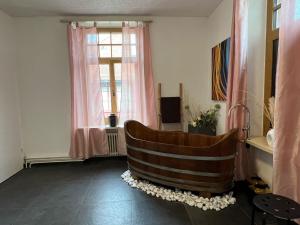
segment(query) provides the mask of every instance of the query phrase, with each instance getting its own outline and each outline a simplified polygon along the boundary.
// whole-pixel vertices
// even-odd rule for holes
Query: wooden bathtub
[[[159,131],[153,130],[136,121],[126,121],[124,127],[127,146],[128,162],[129,168],[133,176],[139,177],[153,182],[186,190],[215,193],[222,193],[228,191],[233,188],[234,164],[236,152],[237,136],[237,129],[232,130],[226,134],[214,137],[210,136],[180,132],[164,131]]]

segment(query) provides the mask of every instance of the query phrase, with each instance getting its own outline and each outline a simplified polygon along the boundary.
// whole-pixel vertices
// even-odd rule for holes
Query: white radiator
[[[117,146],[118,140],[118,129],[116,128],[106,128],[107,137],[108,141],[109,152],[108,156],[117,156],[119,155]]]

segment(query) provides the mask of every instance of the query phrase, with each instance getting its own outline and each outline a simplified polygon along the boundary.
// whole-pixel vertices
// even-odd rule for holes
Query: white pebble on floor
[[[209,198],[204,198],[200,196],[196,195],[189,191],[182,191],[178,189],[174,190],[169,189],[155,185],[145,180],[137,180],[132,177],[130,171],[128,170],[121,175],[122,179],[132,187],[143,191],[147,194],[169,201],[175,201],[185,203],[191,206],[200,208],[205,211],[208,210],[214,210],[219,211],[231,205],[235,204],[236,200],[237,199],[233,197],[233,193],[231,192],[228,194],[222,196],[218,196]]]

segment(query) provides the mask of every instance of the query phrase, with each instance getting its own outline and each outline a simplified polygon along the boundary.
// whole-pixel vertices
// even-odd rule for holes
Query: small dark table
[[[253,207],[251,225],[254,225],[254,221],[255,215],[256,210],[259,209],[263,211],[263,216],[262,225],[266,225],[266,218],[267,214],[271,215],[276,218],[280,220],[283,220],[287,222],[287,224],[291,224],[292,220],[300,218],[300,204],[292,200],[282,196],[271,194],[266,194],[264,195],[258,195],[254,197],[253,202],[254,206]]]

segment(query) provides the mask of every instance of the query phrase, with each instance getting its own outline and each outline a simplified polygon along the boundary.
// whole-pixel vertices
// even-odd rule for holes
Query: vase
[[[111,127],[116,127],[117,120],[117,116],[114,114],[110,114],[109,119],[110,128]]]
[[[269,146],[273,147],[274,145],[274,129],[270,129],[267,133],[266,139]]]
[[[190,124],[188,126],[188,132],[191,133],[203,134],[212,136],[216,136],[216,131],[212,129],[209,127],[195,127]]]

